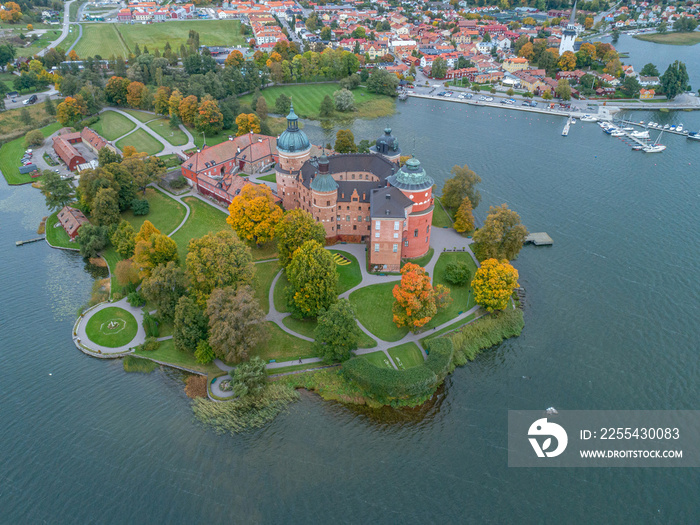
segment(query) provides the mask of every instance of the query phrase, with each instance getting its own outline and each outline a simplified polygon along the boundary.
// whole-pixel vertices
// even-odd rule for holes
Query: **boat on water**
[[[625,136],[625,135],[624,131],[617,129],[613,130],[610,133],[611,136],[616,137]]]
[[[571,124],[575,124],[576,123],[576,119],[574,118],[571,119]]]
[[[682,132],[683,130],[683,125],[681,124],[677,126],[676,129],[677,132]]]
[[[664,130],[668,130],[670,127],[670,125],[669,124],[665,124],[663,127]]]
[[[621,129],[623,129],[623,131],[632,131],[635,129],[632,127],[625,127]]]
[[[643,150],[646,153],[655,153],[664,151],[666,149],[666,145],[660,144],[660,140],[663,130],[659,135],[659,136],[654,143],[644,147]]]
[[[649,132],[645,130],[646,131],[633,131],[630,135],[631,137],[638,138],[649,138]]]
[[[700,141],[700,132],[689,132],[689,135],[688,133],[687,138],[692,140],[696,140]]]
[[[579,119],[583,122],[596,122],[597,120],[597,118],[588,114],[583,116]]]
[[[632,150],[636,151],[640,151],[644,149],[645,146],[643,146],[640,144],[634,144],[636,145],[632,146]]]

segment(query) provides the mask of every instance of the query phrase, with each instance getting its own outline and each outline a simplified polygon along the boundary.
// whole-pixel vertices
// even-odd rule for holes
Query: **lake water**
[[[307,394],[264,429],[236,437],[218,435],[195,421],[179,374],[161,370],[148,375],[123,373],[121,362],[92,359],[75,350],[70,338],[76,311],[89,297],[92,280],[79,257],[38,243],[15,248],[15,240],[32,238],[45,211],[41,194],[30,187],[9,188],[0,180],[0,413],[0,521],[8,523],[462,523],[466,522],[615,523],[699,523],[698,469],[508,469],[507,464],[507,409],[697,409],[700,387],[699,325],[700,219],[700,145],[675,136],[664,136],[668,150],[659,155],[636,153],[592,124],[577,123],[566,138],[560,136],[563,118],[411,99],[393,117],[353,125],[356,139],[377,137],[388,123],[400,141],[404,154],[414,153],[441,186],[453,165],[468,163],[483,179],[478,219],[483,220],[490,206],[505,202],[519,213],[530,231],[547,231],[555,241],[552,248],[525,247],[516,262],[526,294],[524,332],[454,372],[433,406],[401,415],[351,409]],[[700,130],[700,113],[678,113],[667,118]],[[314,142],[323,143],[335,134],[308,123],[305,129]],[[649,120],[650,115],[636,112],[637,120]]]

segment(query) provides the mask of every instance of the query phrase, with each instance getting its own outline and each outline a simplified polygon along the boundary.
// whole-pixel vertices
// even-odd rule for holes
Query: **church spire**
[[[570,18],[570,25],[572,25],[576,23],[576,18],[575,16],[576,12],[576,8],[577,0],[575,0],[573,6]]]

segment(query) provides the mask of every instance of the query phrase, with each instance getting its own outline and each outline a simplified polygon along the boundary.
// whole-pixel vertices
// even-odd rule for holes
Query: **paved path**
[[[72,0],[65,3],[64,6],[64,13],[62,31],[61,35],[54,41],[48,44],[45,48],[41,50],[36,54],[43,56],[51,48],[55,48],[68,36],[70,24],[70,6],[76,0]]]
[[[123,135],[111,142],[115,143],[139,129],[143,129],[147,133],[163,145],[164,149],[157,154],[158,156],[170,154],[178,154],[182,155],[184,151],[191,149],[195,147],[194,139],[191,133],[181,124],[180,128],[188,138],[188,142],[182,146],[174,146],[149,127],[147,123],[164,118],[153,113],[154,118],[146,123],[142,122],[125,111],[116,107],[105,107],[99,112],[111,111],[115,112],[125,117],[135,124],[136,128],[131,130]]]
[[[111,303],[107,302],[99,305],[90,310],[81,317],[76,329],[76,335],[73,336],[75,342],[84,346],[95,352],[105,355],[109,355],[122,354],[130,352],[135,347],[145,342],[146,336],[143,326],[143,315],[141,307],[133,307],[128,304],[126,297],[118,301]],[[138,328],[136,336],[127,344],[123,346],[115,348],[106,347],[95,343],[88,338],[86,331],[86,327],[90,319],[97,313],[107,308],[116,307],[121,308],[131,313],[137,322]]]

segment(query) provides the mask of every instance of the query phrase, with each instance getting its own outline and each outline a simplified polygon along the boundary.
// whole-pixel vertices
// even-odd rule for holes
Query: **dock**
[[[41,241],[45,239],[45,236],[40,236],[42,237],[39,237],[23,241],[16,241],[16,246],[22,246],[22,245]]]
[[[572,117],[570,116],[567,120],[564,127],[562,132],[562,136],[568,136],[568,135],[572,121]]]
[[[531,233],[527,235],[524,241],[524,244],[533,244],[539,246],[553,245],[553,241],[551,237],[545,232],[538,232],[536,233]]]

